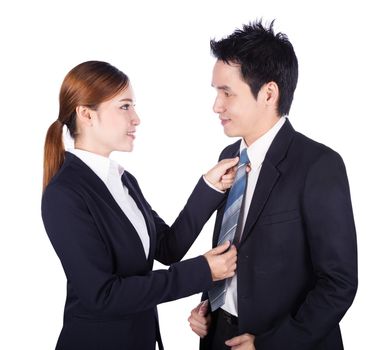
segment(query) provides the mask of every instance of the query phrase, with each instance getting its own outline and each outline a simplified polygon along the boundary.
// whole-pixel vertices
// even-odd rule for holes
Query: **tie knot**
[[[239,165],[240,164],[245,164],[249,163],[249,159],[247,153],[247,148],[244,148],[240,153]]]

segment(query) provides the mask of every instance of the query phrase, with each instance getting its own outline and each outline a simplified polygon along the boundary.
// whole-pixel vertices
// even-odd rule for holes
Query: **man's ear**
[[[277,83],[276,83],[272,81],[264,85],[265,90],[265,94],[264,95],[266,104],[269,105],[276,107],[277,107],[279,99],[279,95],[280,95],[279,89]]]
[[[77,106],[76,109],[77,121],[78,119],[79,125],[80,125],[84,127],[88,127],[92,126],[93,118],[93,112],[89,107],[85,106]]]

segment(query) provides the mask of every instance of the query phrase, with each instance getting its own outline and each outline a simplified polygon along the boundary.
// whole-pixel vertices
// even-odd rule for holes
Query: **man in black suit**
[[[201,349],[318,350],[336,350],[343,349],[339,323],[352,302],[357,291],[357,257],[356,236],[345,166],[339,154],[295,131],[286,117],[289,113],[298,76],[298,62],[292,46],[285,34],[273,32],[273,21],[267,28],[259,21],[248,25],[219,41],[211,41],[211,49],[217,60],[214,66],[212,84],[217,93],[213,109],[219,116],[226,136],[242,138],[222,151],[220,159],[234,157],[246,147],[251,170],[247,177],[247,183],[237,228],[241,231],[241,238],[236,243],[238,250],[237,274],[228,282],[223,305],[215,310],[206,292],[202,302],[190,313],[189,322],[194,332],[201,336]],[[218,209],[212,245],[217,245],[225,207]]]

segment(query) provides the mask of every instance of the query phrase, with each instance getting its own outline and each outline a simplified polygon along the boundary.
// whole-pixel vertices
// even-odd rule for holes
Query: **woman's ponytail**
[[[44,150],[44,159],[43,182],[43,192],[53,176],[57,173],[64,161],[65,152],[62,134],[63,132],[63,125],[58,119],[53,123],[52,123],[47,132],[45,141]]]

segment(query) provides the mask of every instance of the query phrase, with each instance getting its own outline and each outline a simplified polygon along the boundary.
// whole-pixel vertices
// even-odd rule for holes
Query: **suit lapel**
[[[277,181],[280,176],[279,170],[269,162],[265,160],[262,165],[262,166],[256,186],[254,192],[245,224],[240,244],[243,244],[244,241],[251,232],[254,225],[260,216],[263,209],[269,197],[271,192]]]
[[[254,226],[261,214],[268,200],[273,189],[281,176],[281,172],[279,171],[278,166],[285,157],[290,144],[293,138],[295,132],[288,119],[279,131],[273,141],[267,153],[262,166],[254,192],[245,224],[240,244],[244,242],[251,233]]]
[[[115,212],[121,220],[123,227],[127,229],[128,223],[136,235],[136,240],[139,248],[143,249],[141,240],[131,222],[116,201],[102,180],[79,158],[71,153],[66,152],[66,156],[65,161],[75,161],[85,175],[85,186],[90,185],[92,191],[97,191],[99,197],[109,205],[110,207],[115,208]],[[128,189],[130,194],[136,203],[143,215],[145,220],[150,238],[150,249],[148,257],[148,262],[153,261],[155,246],[155,229],[153,224],[153,220],[150,216],[149,210],[145,209],[145,204],[138,192],[131,183],[125,171],[122,180],[123,182]],[[143,255],[146,259],[145,253]]]
[[[75,155],[69,152],[66,152],[66,158],[71,161],[75,162],[84,175],[85,186],[91,186],[90,190],[96,193],[98,197],[99,197],[111,207],[116,209],[114,210],[121,219],[124,226],[129,222],[134,231],[135,229],[112,195],[109,190],[105,184],[95,172],[91,169],[79,158]]]
[[[141,197],[140,193],[136,189],[130,181],[126,172],[123,173],[122,180],[123,182],[128,189],[130,196],[133,198],[144,217],[146,224],[149,236],[150,236],[150,249],[148,257],[148,261],[153,261],[153,257],[155,252],[156,234],[155,227],[153,223],[153,218],[150,212],[146,206],[144,201]]]

